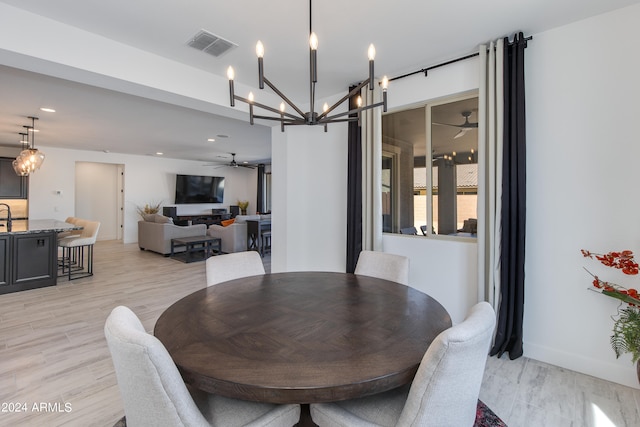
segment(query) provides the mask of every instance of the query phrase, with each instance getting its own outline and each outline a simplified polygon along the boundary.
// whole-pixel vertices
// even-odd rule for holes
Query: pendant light
[[[26,167],[22,161],[22,159],[19,155],[12,163],[15,173],[19,176],[28,176],[30,171]],[[29,144],[28,139],[28,133],[20,133],[21,137],[20,142],[23,147],[23,151],[28,148]]]
[[[45,158],[45,154],[35,148],[35,121],[39,118],[31,116],[29,117],[32,121],[32,126],[23,126],[28,129],[26,130],[31,132],[31,146],[21,152],[17,158],[18,162],[21,162],[22,169],[28,170],[28,173],[34,172],[40,168]]]

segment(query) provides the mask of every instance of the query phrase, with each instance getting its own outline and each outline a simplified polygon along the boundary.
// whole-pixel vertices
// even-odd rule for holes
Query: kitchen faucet
[[[0,203],[0,206],[4,206],[7,208],[3,210],[5,210],[7,211],[7,227],[10,232],[11,229],[12,222],[11,215],[11,210],[9,205],[5,203]],[[0,213],[2,211],[3,209],[0,209]]]

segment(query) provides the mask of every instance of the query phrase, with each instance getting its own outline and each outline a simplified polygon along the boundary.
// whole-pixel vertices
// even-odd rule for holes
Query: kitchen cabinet
[[[27,199],[28,195],[28,177],[18,176],[14,171],[12,163],[15,159],[13,158],[0,158],[0,199]]]
[[[55,232],[42,232],[33,234],[20,234],[0,236],[0,294],[55,285],[57,281],[57,236]]]
[[[59,232],[78,229],[77,226],[59,220],[16,220],[10,227],[5,223],[0,229],[0,295],[13,292],[56,285],[58,269],[57,264],[57,236]]]
[[[10,279],[9,275],[10,271],[10,257],[9,259],[10,250],[9,246],[10,242],[10,236],[6,235],[0,237],[0,288],[10,284]]]

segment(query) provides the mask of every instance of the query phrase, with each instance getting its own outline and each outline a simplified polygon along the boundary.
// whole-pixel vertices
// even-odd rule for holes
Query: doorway
[[[124,165],[116,164],[85,162],[76,162],[75,175],[75,216],[100,222],[100,228],[97,240],[122,240],[123,236],[124,190]]]

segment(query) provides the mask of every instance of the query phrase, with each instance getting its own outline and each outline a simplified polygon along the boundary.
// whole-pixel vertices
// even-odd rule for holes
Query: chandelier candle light
[[[368,51],[369,63],[369,77],[356,86],[345,96],[333,105],[324,104],[322,113],[314,112],[315,94],[315,85],[317,81],[317,58],[318,40],[317,36],[312,30],[312,1],[309,0],[309,18],[310,76],[310,111],[304,112],[275,87],[264,74],[264,64],[263,60],[265,51],[262,42],[258,41],[256,47],[256,54],[258,58],[258,68],[259,88],[263,90],[266,83],[283,101],[278,109],[256,102],[253,93],[249,93],[247,99],[234,94],[234,82],[235,74],[234,69],[230,66],[227,71],[227,76],[229,80],[230,100],[230,106],[235,107],[235,99],[249,104],[250,124],[254,125],[254,118],[277,121],[281,122],[281,131],[284,132],[285,125],[323,125],[326,133],[328,123],[355,121],[359,120],[360,112],[382,106],[385,113],[387,109],[387,95],[388,79],[385,75],[380,84],[382,91],[383,101],[362,107],[362,98],[358,95],[357,107],[348,111],[328,116],[331,112],[360,91],[364,86],[369,85],[369,90],[373,90],[375,47],[371,44]],[[277,114],[277,116],[254,115],[254,106]],[[285,103],[295,110],[296,114],[286,112],[286,107]],[[357,116],[349,117],[356,114]]]

